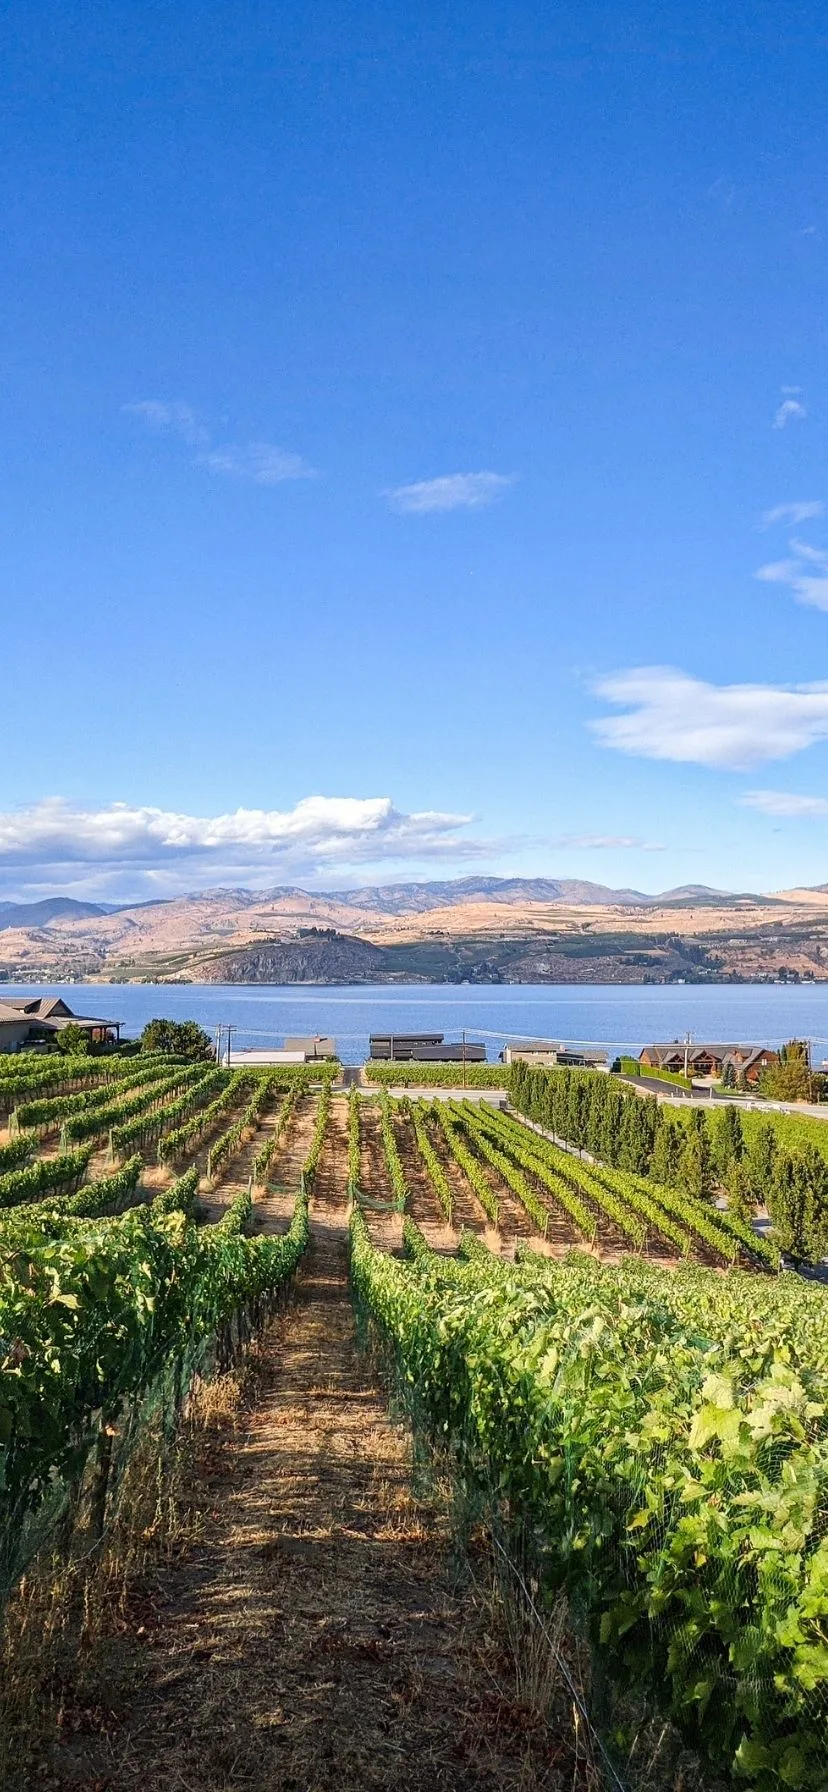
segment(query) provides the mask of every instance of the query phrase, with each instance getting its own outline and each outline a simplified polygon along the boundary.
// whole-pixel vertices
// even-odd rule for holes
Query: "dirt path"
[[[246,1424],[206,1461],[206,1528],[154,1593],[118,1642],[118,1668],[106,1678],[106,1716],[97,1737],[69,1739],[58,1757],[60,1786],[102,1786],[108,1792],[226,1792],[243,1787],[258,1792],[381,1792],[399,1788],[417,1792],[513,1792],[581,1785],[569,1742],[556,1739],[515,1697],[513,1669],[469,1592],[456,1589],[445,1521],[438,1506],[411,1495],[408,1433],[389,1419],[384,1396],[357,1352],[347,1280],[346,1103],[335,1101],[331,1137],[322,1159],[312,1206],[312,1237],[291,1304],[271,1328],[260,1349],[260,1397]]]

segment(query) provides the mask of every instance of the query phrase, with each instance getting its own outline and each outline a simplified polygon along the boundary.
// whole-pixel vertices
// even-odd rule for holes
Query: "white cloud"
[[[774,429],[780,430],[785,428],[790,421],[804,419],[807,414],[806,406],[798,395],[801,391],[801,387],[782,387],[783,398],[774,415],[773,422]]]
[[[764,529],[780,524],[798,524],[824,516],[825,506],[822,501],[801,501],[780,504],[763,513],[759,526]]]
[[[202,447],[209,442],[209,434],[203,421],[193,409],[185,403],[146,400],[123,405],[124,414],[136,416],[154,430],[173,434],[191,446]]]
[[[786,585],[800,603],[828,611],[828,552],[814,548],[794,537],[789,544],[793,558],[765,564],[758,569],[755,576],[763,582]]]
[[[198,456],[198,463],[217,473],[248,480],[261,485],[272,486],[286,481],[313,478],[317,473],[300,456],[265,442],[253,442],[245,444],[228,444],[209,449]]]
[[[59,798],[49,798],[20,811],[0,814],[0,873],[28,871],[30,881],[64,885],[83,876],[86,888],[137,890],[150,894],[191,887],[195,878],[206,878],[210,883],[259,881],[282,877],[312,877],[319,871],[400,861],[471,860],[504,848],[505,842],[480,841],[467,835],[471,816],[434,811],[401,812],[388,797],[367,798],[310,796],[288,810],[241,809],[223,815],[203,816],[117,803],[98,808],[76,806]]]
[[[757,790],[746,793],[740,800],[743,805],[757,810],[773,818],[804,818],[828,816],[828,799],[825,798],[764,790]]]
[[[738,770],[744,770],[763,761],[786,758],[828,737],[828,681],[787,687],[747,684],[714,686],[672,667],[643,667],[610,674],[594,682],[595,694],[626,709],[628,714],[602,718],[589,724],[603,745],[632,756]]]
[[[590,834],[559,836],[550,843],[555,847],[590,850],[623,850],[664,851],[664,847],[657,843],[649,842],[638,836],[622,836]]]
[[[424,514],[432,512],[446,512],[461,508],[475,509],[487,506],[503,495],[507,489],[515,483],[516,475],[503,475],[488,471],[475,473],[455,474],[399,486],[386,494],[392,507],[399,512],[406,514]]]
[[[251,481],[259,485],[272,486],[286,481],[316,477],[315,470],[298,455],[265,441],[253,441],[244,443],[212,444],[210,431],[198,413],[186,403],[155,400],[143,400],[122,406],[124,413],[137,417],[153,431],[171,434],[198,451],[194,463],[219,474]]]

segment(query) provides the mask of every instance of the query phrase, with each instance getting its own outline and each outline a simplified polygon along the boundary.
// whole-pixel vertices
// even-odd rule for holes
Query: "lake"
[[[0,995],[62,995],[75,1011],[123,1021],[124,1036],[135,1036],[152,1017],[193,1018],[211,1032],[221,1023],[235,1027],[233,1046],[276,1046],[288,1035],[332,1034],[344,1063],[357,1063],[366,1058],[370,1031],[443,1031],[448,1038],[458,1038],[465,1027],[469,1040],[482,1040],[492,1061],[509,1039],[541,1037],[634,1051],[651,1042],[682,1037],[688,1029],[695,1040],[777,1044],[795,1035],[815,1042],[814,1063],[828,1055],[828,982],[814,985],[563,985],[386,985],[349,987],[201,985],[0,985]]]

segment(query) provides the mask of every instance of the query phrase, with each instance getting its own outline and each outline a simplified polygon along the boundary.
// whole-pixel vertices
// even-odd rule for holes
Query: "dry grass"
[[[105,1731],[115,1698],[128,1691],[129,1680],[120,1671],[123,1639],[131,1633],[145,1636],[152,1624],[153,1584],[196,1541],[205,1517],[203,1469],[235,1424],[256,1379],[252,1370],[194,1384],[184,1420],[174,1440],[167,1440],[159,1423],[150,1424],[126,1463],[103,1540],[98,1545],[90,1532],[88,1500],[83,1506],[67,1554],[44,1550],[19,1584],[7,1607],[1,1645],[0,1722],[0,1782],[8,1791],[55,1783],[49,1763],[56,1742],[71,1753],[77,1737]]]

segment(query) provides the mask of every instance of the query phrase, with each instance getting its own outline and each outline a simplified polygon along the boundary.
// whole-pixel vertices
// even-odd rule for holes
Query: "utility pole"
[[[463,1075],[463,1087],[465,1091],[467,1085],[466,1064],[466,1028],[462,1029],[462,1053]]]
[[[227,1067],[230,1068],[231,1040],[231,1035],[234,1030],[237,1030],[236,1026],[228,1023],[227,1026]]]
[[[684,1044],[685,1049],[684,1058],[684,1074],[686,1078],[689,1073],[688,1067],[689,1065],[689,1047],[692,1042],[692,1036],[688,1029],[685,1033]]]
[[[217,1064],[221,1063],[221,1022],[216,1027],[215,1050],[215,1060]]]

